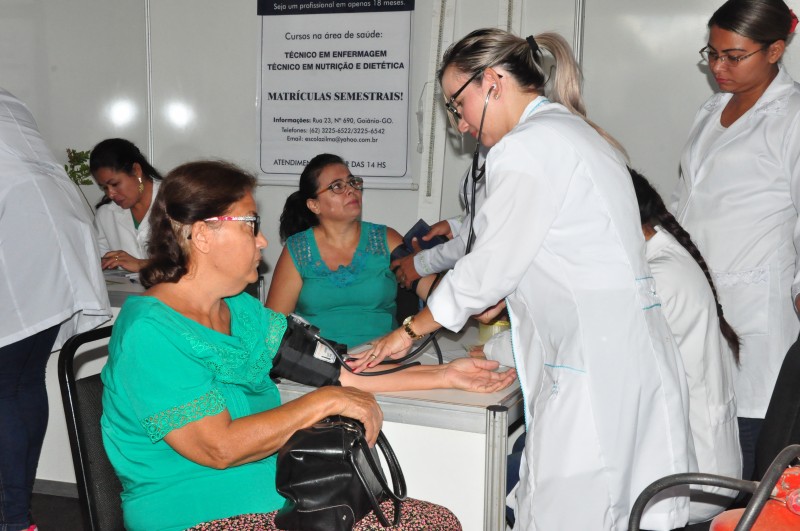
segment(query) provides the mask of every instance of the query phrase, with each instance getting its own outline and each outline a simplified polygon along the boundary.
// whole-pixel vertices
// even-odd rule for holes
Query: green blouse
[[[106,451],[123,485],[122,505],[126,529],[132,530],[181,530],[199,523],[240,514],[269,512],[282,507],[283,499],[275,490],[275,456],[222,470],[202,466],[181,456],[163,440],[170,431],[206,416],[215,415],[226,409],[234,419],[280,406],[279,391],[267,375],[286,327],[285,317],[264,307],[255,299],[245,293],[225,300],[231,312],[231,336],[217,332],[183,316],[154,298],[145,296],[128,298],[115,324],[109,347],[109,359],[101,375],[104,384],[102,430]]]
[[[398,326],[395,319],[397,286],[394,274],[389,268],[390,258],[386,234],[386,226],[361,221],[361,233],[359,242],[351,263],[331,271],[321,258],[312,228],[288,237],[286,246],[303,283],[296,306],[295,312],[319,328],[323,337],[351,346],[355,346],[386,334]]]

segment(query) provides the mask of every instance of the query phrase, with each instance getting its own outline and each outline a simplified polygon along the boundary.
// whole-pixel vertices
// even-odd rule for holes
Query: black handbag
[[[400,522],[401,503],[406,497],[406,483],[396,457],[383,432],[378,433],[377,447],[383,454],[392,479],[393,489],[388,486],[374,449],[370,449],[364,437],[364,426],[354,419],[333,415],[308,428],[297,431],[278,452],[276,480],[277,491],[286,498],[285,506],[278,511],[274,521],[277,528],[286,530],[323,531],[351,530],[355,524],[373,510],[382,526],[396,525]],[[394,500],[394,519],[391,525],[380,507],[380,502],[387,499]]]

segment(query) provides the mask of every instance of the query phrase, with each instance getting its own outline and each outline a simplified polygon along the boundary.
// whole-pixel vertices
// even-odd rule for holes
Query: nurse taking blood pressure
[[[486,200],[474,218],[475,245],[442,280],[429,300],[428,307],[379,340],[352,365],[360,370],[407,352],[413,340],[442,326],[458,331],[473,314],[494,314],[505,300],[511,318],[513,351],[525,400],[526,440],[518,487],[509,500],[516,508],[516,530],[623,529],[636,496],[651,482],[666,475],[692,470],[696,465],[688,431],[686,382],[645,258],[637,204],[623,155],[606,134],[586,119],[579,87],[579,73],[568,45],[560,36],[549,33],[523,39],[498,29],[482,29],[471,33],[446,51],[439,74],[448,109],[461,133],[471,133],[484,147],[491,147],[485,164]],[[652,530],[682,527],[688,519],[688,501],[679,494],[649,506],[642,526]],[[552,55],[556,62],[551,93],[544,97],[545,74],[541,66],[543,51]]]

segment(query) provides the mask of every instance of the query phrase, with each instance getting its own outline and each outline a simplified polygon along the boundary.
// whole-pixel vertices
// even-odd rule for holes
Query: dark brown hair
[[[128,140],[120,138],[110,138],[100,142],[91,150],[89,162],[90,172],[94,175],[97,170],[107,168],[115,172],[120,172],[133,176],[133,164],[138,163],[142,170],[143,177],[149,181],[162,180],[162,176],[147,160],[135,144]],[[105,195],[96,205],[96,209],[112,200]]]
[[[629,168],[639,206],[641,224],[653,227],[659,225],[673,236],[694,259],[705,275],[715,300],[720,329],[722,335],[731,349],[735,360],[738,366],[739,360],[740,343],[737,335],[724,317],[723,310],[719,302],[717,292],[705,260],[693,242],[688,232],[684,229],[667,209],[661,197],[644,176],[635,170]]]
[[[151,229],[147,249],[150,263],[139,272],[142,285],[149,287],[162,282],[176,282],[187,273],[189,255],[187,242],[193,223],[209,218],[225,214],[234,204],[256,188],[256,178],[234,165],[220,161],[197,161],[181,165],[171,171],[164,179],[150,214]]]
[[[728,0],[713,14],[708,23],[708,27],[715,26],[725,30],[731,31],[766,46],[778,40],[787,40],[792,23],[792,16],[789,7],[781,0]]]
[[[339,164],[346,166],[345,162],[340,156],[331,154],[319,154],[310,160],[301,173],[298,190],[292,193],[287,199],[280,217],[279,233],[282,243],[291,235],[304,231],[319,224],[317,216],[309,210],[306,204],[307,199],[316,199],[319,186],[319,177],[323,170],[330,165]]]

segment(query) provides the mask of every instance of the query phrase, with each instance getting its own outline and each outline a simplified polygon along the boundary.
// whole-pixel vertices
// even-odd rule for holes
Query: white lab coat
[[[7,91],[0,89],[0,272],[0,347],[12,344],[61,323],[60,332],[52,349],[59,349],[65,340],[74,334],[99,326],[112,316],[88,210],[83,205],[78,191],[44,143],[31,113],[23,103]]]
[[[466,181],[466,197],[462,199],[465,204],[465,212],[460,216],[451,218],[447,220],[453,235],[452,239],[435,247],[421,251],[414,256],[415,269],[419,275],[424,276],[434,274],[451,269],[460,258],[464,256],[471,226],[470,215],[467,209],[468,203],[472,202],[471,164],[460,181],[458,190],[460,195]],[[476,182],[474,206],[476,213],[484,201],[486,196],[485,177]],[[485,154],[488,150],[482,147],[479,157],[479,166],[485,159]]]
[[[689,406],[691,431],[700,472],[740,478],[742,471],[742,459],[739,437],[733,381],[734,357],[720,331],[715,300],[705,275],[700,267],[684,247],[670,233],[657,226],[656,233],[646,244],[646,256],[656,283],[664,314],[680,350],[689,388]],[[731,491],[714,487],[692,489],[690,512],[690,524],[708,520],[726,508],[735,494]]]
[[[487,199],[475,217],[475,247],[445,276],[428,303],[435,320],[452,331],[461,328],[468,318],[505,297],[511,319],[514,356],[524,397],[527,434],[516,497],[516,530],[624,530],[635,499],[648,484],[666,475],[689,471],[693,460],[688,425],[688,399],[683,367],[664,318],[646,260],[635,195],[623,158],[585,122],[556,103],[536,107],[538,99],[527,108],[519,124],[490,150],[487,160]],[[687,497],[675,496],[660,501],[646,510],[642,527],[655,530],[671,529],[685,525],[688,515]]]
[[[754,106],[710,143],[704,141],[704,132],[719,125],[720,115],[732,94],[715,94],[699,109],[681,160],[681,174],[672,207],[680,224],[689,232],[710,267],[726,318],[741,338],[741,365],[734,373],[739,417],[763,418],[784,356],[797,337],[800,329],[793,302],[800,288],[797,251],[800,240],[797,205],[800,200],[800,88],[782,67],[777,76]]]
[[[132,215],[130,209],[123,209],[113,202],[101,206],[96,213],[95,222],[98,244],[101,256],[110,251],[121,250],[138,259],[147,259],[147,246],[150,231],[149,218],[160,184],[160,180],[154,180],[150,207],[141,222],[138,229],[134,226]]]

